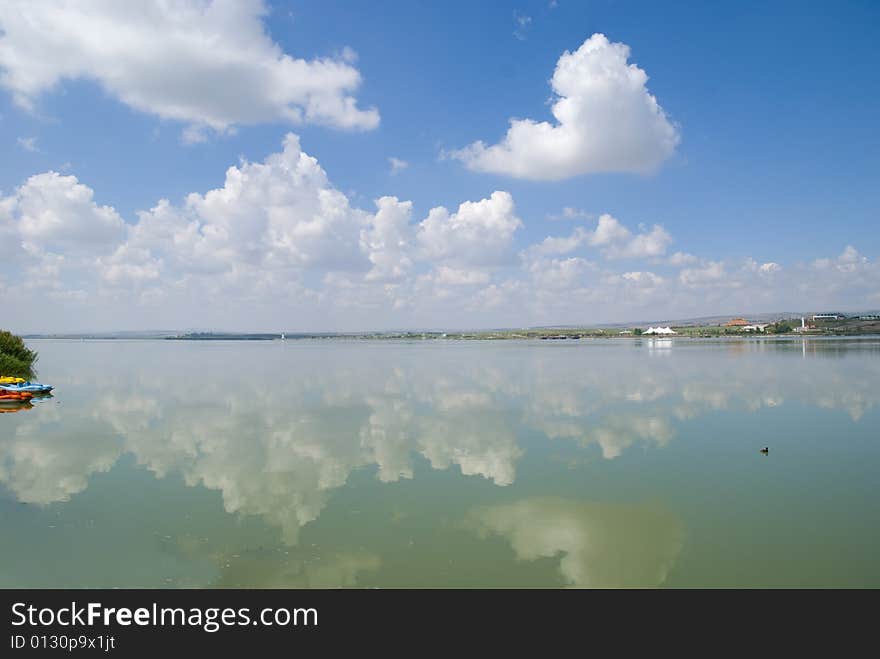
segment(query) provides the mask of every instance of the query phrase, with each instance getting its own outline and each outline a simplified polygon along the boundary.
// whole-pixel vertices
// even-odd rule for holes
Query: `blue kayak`
[[[21,392],[37,394],[42,393],[48,393],[54,390],[52,386],[39,383],[34,383],[26,382],[22,384],[0,385],[0,390],[11,392]]]

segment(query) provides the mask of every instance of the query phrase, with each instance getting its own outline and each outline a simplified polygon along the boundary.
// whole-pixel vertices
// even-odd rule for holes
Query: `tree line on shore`
[[[38,353],[28,348],[22,338],[6,330],[0,330],[0,375],[18,377],[29,379],[34,376],[34,365],[38,358]]]

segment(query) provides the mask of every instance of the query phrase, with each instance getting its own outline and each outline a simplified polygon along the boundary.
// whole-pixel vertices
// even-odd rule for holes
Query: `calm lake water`
[[[297,341],[278,342],[38,341],[40,379],[57,386],[57,396],[0,419],[0,587],[333,587],[880,586],[880,339],[714,341],[645,339],[517,342],[415,342]]]

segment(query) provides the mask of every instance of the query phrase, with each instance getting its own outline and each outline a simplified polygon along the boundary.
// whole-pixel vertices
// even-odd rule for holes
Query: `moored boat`
[[[24,382],[24,383],[4,385],[0,385],[0,392],[19,393],[43,394],[51,392],[54,388],[52,386],[39,383]]]
[[[12,402],[17,401],[30,401],[34,396],[34,394],[29,392],[8,392],[4,390],[0,390],[0,401],[8,401]]]

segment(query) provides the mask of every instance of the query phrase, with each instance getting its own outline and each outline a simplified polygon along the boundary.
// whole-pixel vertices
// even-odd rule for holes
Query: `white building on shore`
[[[650,327],[642,333],[648,335],[674,335],[677,333],[669,327]]]

